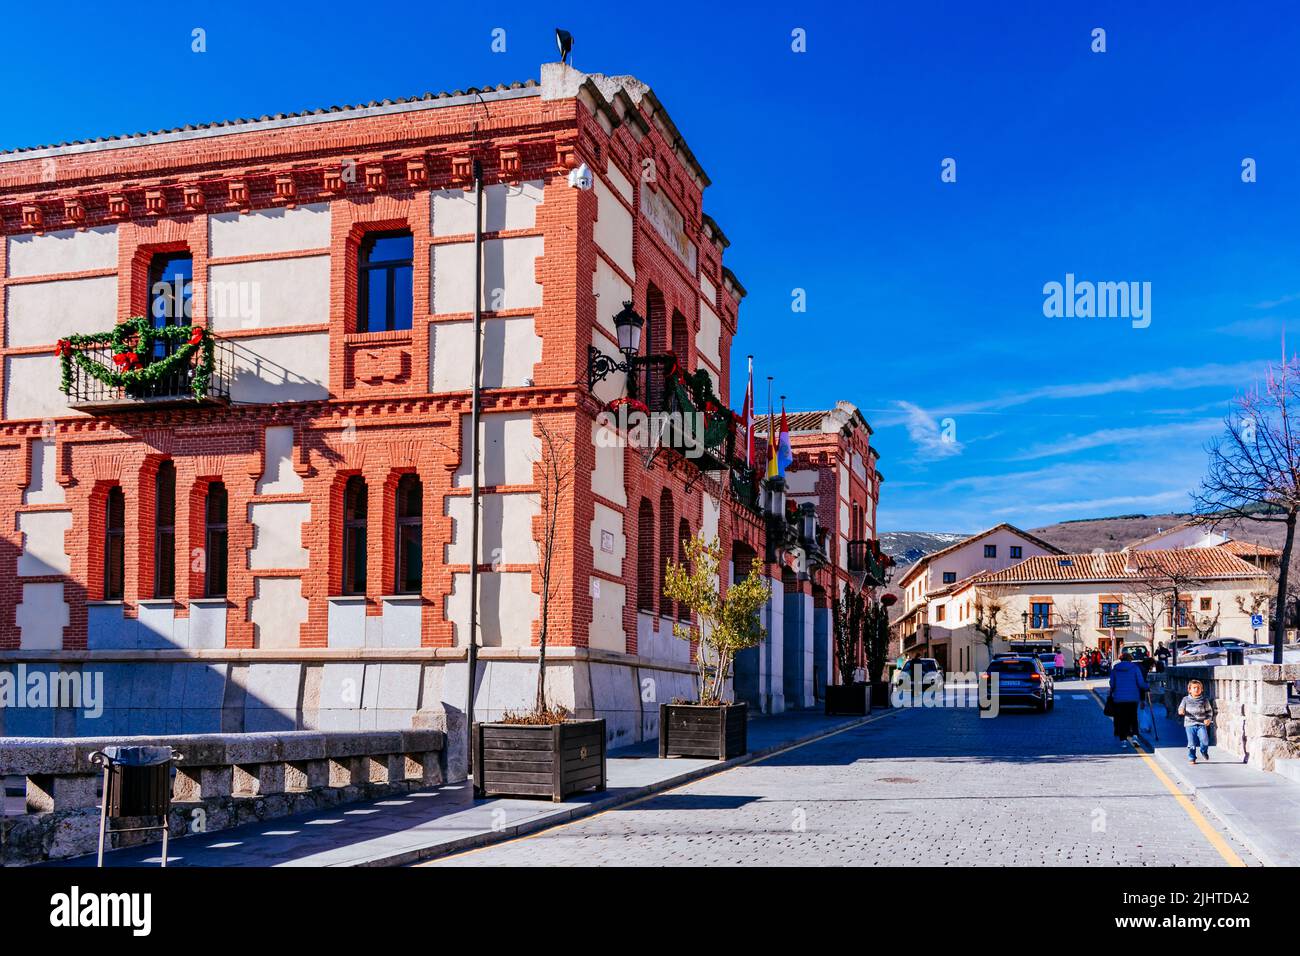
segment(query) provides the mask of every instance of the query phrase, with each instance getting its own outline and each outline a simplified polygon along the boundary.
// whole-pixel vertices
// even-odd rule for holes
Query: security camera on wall
[[[593,183],[593,176],[590,168],[585,162],[576,168],[570,171],[568,178],[568,182],[571,187],[583,190],[591,190]]]

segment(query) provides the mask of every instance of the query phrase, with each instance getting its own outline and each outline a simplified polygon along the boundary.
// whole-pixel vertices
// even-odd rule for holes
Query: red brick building
[[[104,669],[108,710],[93,725],[60,710],[0,715],[0,733],[65,734],[406,726],[417,711],[464,708],[468,611],[475,164],[483,170],[481,506],[478,715],[529,705],[542,594],[538,557],[545,438],[572,464],[572,483],[559,498],[548,670],[556,702],[608,717],[613,744],[657,734],[657,701],[690,694],[690,647],[670,634],[676,609],[661,594],[664,564],[688,534],[716,535],[739,572],[765,557],[766,526],[721,446],[702,464],[669,449],[649,459],[596,420],[628,387],[620,371],[588,388],[589,349],[618,356],[614,317],[628,300],[646,321],[637,391],[654,405],[673,389],[672,367],[684,372],[679,394],[727,396],[742,287],[722,262],[728,240],[702,207],[708,178],[650,88],[631,77],[606,77],[548,63],[542,81],[0,153],[0,295],[6,306],[0,353],[0,512],[9,517],[0,533],[0,666]],[[880,481],[861,414],[836,409],[843,427],[794,438],[800,465],[850,478],[818,506],[847,574],[847,540],[872,536]],[[166,359],[186,342],[152,347],[171,367],[158,381],[118,388],[90,366],[131,368],[121,344],[92,346],[77,337],[106,332],[132,317],[202,329],[212,344],[211,381],[195,381],[204,358]],[[779,664],[764,665],[752,700],[775,710],[789,702]],[[772,641],[810,641],[774,624]],[[839,571],[814,570],[823,590]]]

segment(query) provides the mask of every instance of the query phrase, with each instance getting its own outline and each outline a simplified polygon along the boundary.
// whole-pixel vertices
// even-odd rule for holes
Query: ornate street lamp
[[[1027,611],[1022,612],[1022,638],[1027,639],[1027,628],[1029,616],[1029,612]]]
[[[815,505],[811,502],[804,502],[800,507],[800,514],[801,536],[807,542],[815,546],[817,539],[817,522]]]
[[[613,317],[619,350],[624,355],[624,361],[620,362],[604,354],[595,346],[589,346],[588,371],[588,390],[594,390],[596,384],[604,379],[613,371],[628,373],[633,359],[640,351],[642,332],[645,319],[632,309],[632,301],[624,301],[622,310]],[[633,393],[632,379],[629,378],[629,394]]]

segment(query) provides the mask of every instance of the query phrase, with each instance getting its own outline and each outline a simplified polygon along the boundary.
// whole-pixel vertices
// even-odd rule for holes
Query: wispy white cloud
[[[938,418],[914,403],[900,400],[894,403],[906,415],[903,421],[915,450],[914,458],[918,461],[932,461],[946,458],[961,454],[963,447],[961,443],[944,435]]]
[[[1010,457],[1011,461],[1023,461],[1068,454],[1095,448],[1136,443],[1149,443],[1188,438],[1207,440],[1223,429],[1222,421],[1218,419],[1202,419],[1198,421],[1127,428],[1102,429],[1079,435],[1067,435],[1056,441],[1036,445]]]
[[[1022,504],[996,509],[992,513],[1001,516],[1011,514],[1048,512],[1072,515],[1081,513],[1100,516],[1106,514],[1108,509],[1144,509],[1181,508],[1189,505],[1189,496],[1187,491],[1173,490],[1147,495],[1127,495],[1067,501],[1050,501]]]

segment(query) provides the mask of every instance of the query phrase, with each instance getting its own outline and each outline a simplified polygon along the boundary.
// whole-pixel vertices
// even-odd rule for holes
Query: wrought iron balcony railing
[[[848,545],[848,569],[851,576],[864,578],[864,586],[883,586],[886,582],[885,564],[880,554],[877,543],[871,540],[859,539],[850,541]]]
[[[100,380],[75,360],[70,363],[71,378],[68,390],[68,407],[84,411],[106,411],[154,406],[192,404],[225,404],[229,402],[234,359],[233,342],[212,335],[213,357],[212,370],[205,388],[195,390],[195,374],[201,360],[202,350],[196,350],[190,361],[152,382],[122,387]],[[89,359],[107,368],[114,368],[113,349],[107,345],[77,347],[77,351]]]

